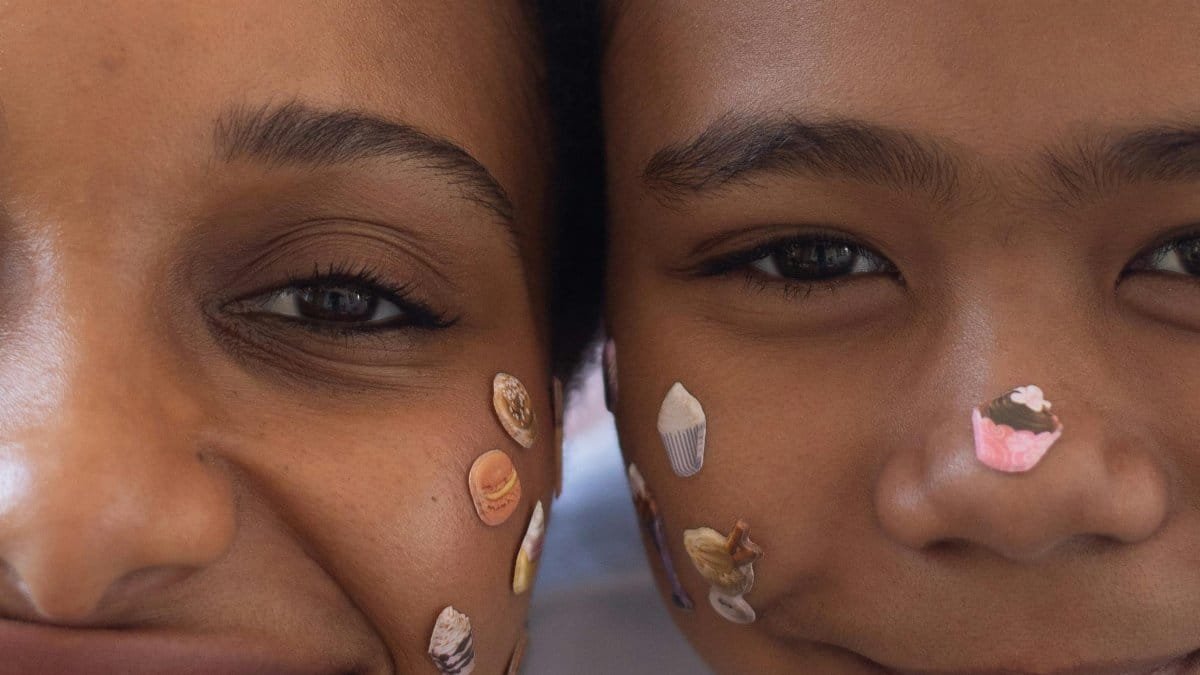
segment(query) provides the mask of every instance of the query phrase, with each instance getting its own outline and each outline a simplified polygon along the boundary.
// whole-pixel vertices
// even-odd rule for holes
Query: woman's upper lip
[[[150,631],[62,628],[0,619],[0,673],[75,675],[117,672],[132,675],[144,675],[168,673],[219,673],[231,675],[269,673],[285,675],[328,675],[353,669],[300,663],[285,650],[268,648],[259,643],[233,638],[187,635],[178,633]]]

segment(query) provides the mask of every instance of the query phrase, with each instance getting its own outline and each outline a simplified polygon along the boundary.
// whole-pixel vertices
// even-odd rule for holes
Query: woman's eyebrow
[[[511,229],[514,221],[513,205],[506,192],[487,168],[461,146],[408,125],[355,110],[321,110],[296,101],[281,105],[265,105],[260,107],[234,106],[219,116],[215,124],[216,155],[223,160],[251,159],[273,166],[298,165],[321,167],[371,159],[390,158],[412,163],[418,169],[434,173],[459,191],[462,197],[483,207],[497,216]]]

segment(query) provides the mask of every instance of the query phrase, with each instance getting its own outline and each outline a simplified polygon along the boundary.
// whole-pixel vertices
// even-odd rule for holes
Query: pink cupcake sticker
[[[972,416],[976,457],[985,465],[998,471],[1016,473],[1028,471],[1038,464],[1050,448],[1061,436],[1063,427],[1056,416],[1050,412],[1051,403],[1044,398],[1043,391],[1035,385],[1019,387],[992,401],[984,409],[974,408]]]

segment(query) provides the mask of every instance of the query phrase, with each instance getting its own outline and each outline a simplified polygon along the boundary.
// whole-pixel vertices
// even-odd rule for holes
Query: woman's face
[[[873,3],[673,1],[619,4],[606,57],[605,86],[611,209],[608,323],[617,350],[620,441],[657,499],[676,570],[697,608],[674,617],[699,650],[722,672],[895,672],[1142,673],[1198,650],[1200,507],[1200,388],[1200,188],[1199,12],[1189,3],[1156,5],[1152,12],[1125,4]],[[973,451],[972,409],[1021,385],[1041,386],[1064,431],[1033,470],[1011,474],[983,465]],[[729,624],[708,603],[710,585],[685,551],[683,531],[707,526],[725,538],[740,518],[761,550],[751,591],[739,594],[758,617],[749,625]],[[676,380],[700,402],[708,422],[703,466],[691,478],[676,475],[656,428],[661,403]],[[694,426],[686,407],[675,406],[668,426]]]
[[[0,649],[8,662],[60,672],[162,672],[196,665],[252,672],[435,672],[425,650],[440,609],[451,604],[471,618],[478,665],[501,671],[520,636],[527,598],[511,591],[514,556],[537,499],[545,500],[552,479],[540,244],[544,173],[532,33],[516,3],[199,3],[30,3],[0,8],[0,544]],[[512,517],[496,528],[481,523],[466,484],[473,459],[496,447],[514,459],[525,495]],[[531,393],[539,441],[525,450],[510,439],[492,412],[492,378],[500,370],[518,376]]]

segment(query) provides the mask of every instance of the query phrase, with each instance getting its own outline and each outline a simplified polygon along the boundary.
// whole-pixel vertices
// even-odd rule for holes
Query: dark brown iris
[[[378,302],[378,296],[355,288],[335,286],[311,286],[303,289],[296,297],[297,310],[304,318],[330,322],[366,322],[374,315]]]

